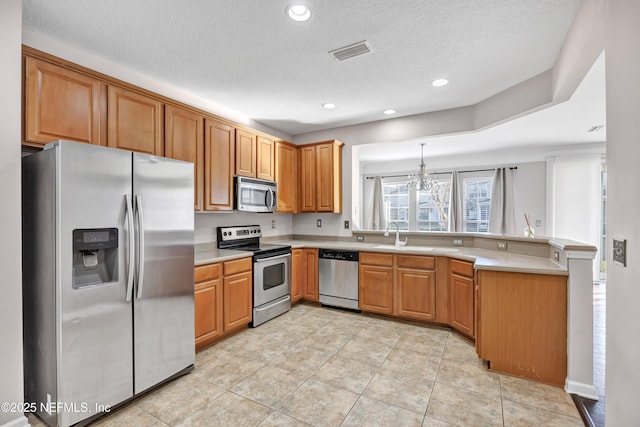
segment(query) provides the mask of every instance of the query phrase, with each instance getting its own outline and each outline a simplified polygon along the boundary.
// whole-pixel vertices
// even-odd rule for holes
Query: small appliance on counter
[[[275,212],[277,200],[276,196],[277,186],[276,182],[261,179],[251,178],[240,176],[235,176],[235,209],[241,211],[264,213],[270,213]]]
[[[194,267],[193,164],[129,151],[67,141],[57,141],[46,145],[44,151],[22,158],[23,208],[23,290],[25,401],[37,405],[35,413],[49,425],[64,427],[89,421],[159,384],[194,369]]]
[[[260,243],[261,229],[259,225],[249,226],[217,227],[217,248],[222,249],[228,249],[249,251],[253,252],[253,317],[252,326],[255,327],[290,310],[291,306],[290,287],[291,265],[291,246],[263,244]]]

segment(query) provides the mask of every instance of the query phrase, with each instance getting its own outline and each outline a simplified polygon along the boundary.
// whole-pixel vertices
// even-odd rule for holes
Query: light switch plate
[[[507,242],[505,241],[500,241],[498,242],[497,243],[497,249],[500,250],[507,250]]]
[[[457,239],[457,238],[453,239],[452,240],[452,245],[455,246],[463,246],[463,239],[461,238]]]
[[[345,229],[349,229],[350,227],[350,222],[349,220],[345,220],[344,223],[344,227]]]
[[[317,219],[317,226],[318,228],[322,227],[322,219]]]
[[[626,267],[626,239],[619,240],[614,238],[613,241],[613,260],[614,264],[619,266]]]
[[[359,242],[363,242],[364,240],[364,236],[362,235],[357,235],[357,241]]]

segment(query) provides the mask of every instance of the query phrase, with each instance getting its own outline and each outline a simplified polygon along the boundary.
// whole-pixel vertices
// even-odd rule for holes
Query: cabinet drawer
[[[473,264],[469,262],[452,259],[450,261],[450,269],[451,273],[454,273],[459,275],[468,277],[472,278],[474,274],[473,268]]]
[[[216,264],[211,264],[195,267],[195,283],[199,283],[203,281],[219,278],[221,274],[221,264],[215,263]]]
[[[397,255],[397,267],[402,268],[410,268],[417,269],[434,270],[435,268],[435,257],[425,256],[419,256]]]
[[[248,257],[249,258],[244,258],[236,260],[224,262],[224,275],[227,276],[238,273],[247,271],[251,271],[252,267],[252,258]]]
[[[368,264],[378,266],[393,266],[393,255],[391,254],[374,253],[360,252],[359,258],[360,264]]]

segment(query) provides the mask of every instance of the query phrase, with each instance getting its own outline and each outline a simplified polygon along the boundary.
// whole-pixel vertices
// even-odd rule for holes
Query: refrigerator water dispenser
[[[117,228],[102,228],[100,229],[77,229],[73,230],[73,264],[72,287],[77,289],[89,286],[94,286],[118,281],[117,263],[118,255],[118,232]]]

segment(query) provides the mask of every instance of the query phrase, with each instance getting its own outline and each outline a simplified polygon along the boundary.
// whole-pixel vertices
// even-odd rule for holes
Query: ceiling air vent
[[[365,41],[358,42],[353,44],[330,51],[328,53],[338,61],[343,61],[351,58],[369,53],[372,51],[365,40]]]

